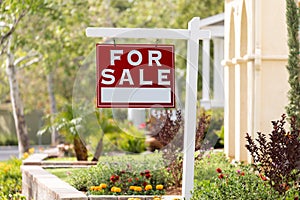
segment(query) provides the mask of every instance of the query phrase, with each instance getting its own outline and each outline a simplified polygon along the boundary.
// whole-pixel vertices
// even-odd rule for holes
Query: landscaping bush
[[[299,184],[300,164],[299,165],[300,155],[300,143],[299,139],[300,131],[296,126],[296,118],[293,117],[290,119],[291,123],[290,131],[288,131],[284,128],[286,121],[286,116],[282,114],[281,120],[272,121],[273,126],[273,130],[269,136],[269,140],[267,140],[267,135],[258,132],[258,137],[255,142],[247,133],[246,139],[248,143],[246,147],[253,157],[255,169],[260,173],[266,176],[271,187],[272,187],[280,193],[282,194],[286,192],[290,188],[297,187]],[[299,185],[297,190],[300,192]]]
[[[215,172],[211,179],[212,180],[204,180],[196,184],[193,194],[193,200],[205,199],[209,200],[214,199],[234,199],[232,200],[241,199],[245,199],[249,200],[253,199],[261,199],[268,200],[280,199],[279,193],[274,190],[264,181],[257,175],[252,172],[249,166],[241,166],[237,169],[232,165],[230,169],[224,170],[220,168],[215,169]]]
[[[0,199],[3,200],[25,200],[25,197],[20,194],[21,193],[22,183],[22,177],[20,167],[22,163],[22,161],[18,159],[14,158],[8,161],[4,162],[0,162]]]
[[[125,127],[122,134],[120,134],[117,140],[118,147],[122,150],[125,151],[132,153],[140,153],[145,151],[146,149],[145,140],[146,138],[144,132],[140,130],[136,127],[132,125],[126,125],[128,126],[123,126]]]
[[[255,200],[262,199],[266,200],[283,199],[288,199],[293,200],[299,198],[299,192],[297,191],[297,187],[285,188],[289,190],[285,194],[281,194],[270,186],[268,183],[268,179],[262,174],[255,172],[251,165],[237,164],[230,164],[223,153],[212,153],[205,156],[199,161],[195,162],[195,185],[192,200],[209,200],[213,199],[224,200],[230,199],[234,200],[239,199]]]
[[[182,174],[183,158],[182,154],[183,146],[183,129],[184,125],[182,117],[182,113],[180,109],[175,111],[176,118],[174,115],[174,110],[170,110],[156,111],[155,113],[156,117],[152,117],[148,125],[152,137],[159,141],[164,147],[162,151],[165,165],[168,166],[169,171],[172,178],[172,184],[176,187],[180,187],[182,180]],[[210,119],[208,115],[204,112],[198,114],[199,116],[197,122],[195,137],[195,151],[198,151],[202,149],[202,143],[204,138],[206,134]],[[200,156],[195,158],[201,158],[201,154]]]
[[[232,166],[229,163],[229,161],[223,152],[218,152],[208,151],[201,157],[202,158],[195,161],[195,168],[194,172],[195,176],[194,180],[196,184],[203,181],[208,180],[213,181],[215,180],[211,178],[215,176],[216,168],[228,169]]]

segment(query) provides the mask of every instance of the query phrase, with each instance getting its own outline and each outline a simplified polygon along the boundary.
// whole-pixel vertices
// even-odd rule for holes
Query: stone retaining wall
[[[48,172],[39,166],[23,166],[21,167],[22,171],[22,194],[25,195],[26,199],[31,200],[88,200],[88,197],[83,193],[77,190],[73,187],[58,178],[54,175]]]

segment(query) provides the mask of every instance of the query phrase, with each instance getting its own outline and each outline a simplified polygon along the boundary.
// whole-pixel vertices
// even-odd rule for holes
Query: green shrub
[[[145,134],[137,128],[134,126],[129,126],[126,131],[128,133],[124,133],[120,134],[120,136],[118,140],[118,145],[122,150],[133,153],[140,153],[145,151],[146,150],[145,139]]]
[[[4,200],[8,199],[13,200],[21,199],[21,200],[26,198],[20,194],[21,192],[22,177],[20,167],[22,163],[22,161],[18,159],[15,158],[5,162],[0,162],[0,199]]]
[[[256,173],[251,165],[237,164],[231,164],[223,153],[211,153],[204,155],[203,158],[195,163],[195,185],[192,200],[215,200],[213,199],[224,200],[230,199],[234,200],[239,199],[255,200],[262,199],[267,200],[282,199],[293,200],[299,198],[299,193],[296,185],[290,186],[285,184],[286,194],[281,194],[268,184],[268,178],[262,174]]]
[[[102,183],[107,184],[109,192],[112,187],[122,187],[124,192],[129,190],[129,187],[134,185],[143,187],[143,191],[146,184],[150,184],[154,187],[159,184],[164,185],[164,187],[167,187],[169,181],[168,178],[168,174],[160,155],[156,154],[148,156],[152,158],[143,158],[138,160],[133,158],[129,156],[122,156],[117,159],[113,159],[109,161],[103,162],[99,162],[97,166],[91,167],[90,168],[81,170],[71,174],[67,180],[72,186],[79,190],[87,191],[93,186],[98,186]],[[149,177],[146,177],[145,173],[150,173]]]
[[[229,162],[224,153],[220,152],[215,152],[209,151],[200,159],[195,161],[195,177],[194,179],[196,184],[206,180],[213,181],[215,180],[211,178],[214,177],[214,176],[216,172],[216,168],[228,169],[231,167],[232,167]]]
[[[212,180],[204,180],[196,184],[193,194],[193,200],[205,199],[209,200],[214,199],[233,199],[231,200],[242,199],[253,200],[259,199],[270,200],[279,199],[280,197],[277,191],[273,190],[268,184],[268,183],[262,180],[259,176],[254,174],[251,170],[249,166],[240,166],[241,168],[237,170],[235,167],[225,170],[218,168],[217,169],[211,179]]]
[[[18,141],[16,135],[12,134],[9,134],[4,132],[0,132],[0,146],[9,145],[17,145],[18,143]]]

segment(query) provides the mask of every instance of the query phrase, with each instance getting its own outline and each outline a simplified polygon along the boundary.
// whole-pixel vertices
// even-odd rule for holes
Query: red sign
[[[175,107],[174,73],[174,45],[128,44],[97,44],[96,47],[97,84],[97,107],[100,108],[121,107],[125,108],[130,107],[140,108],[159,107],[166,107],[170,108]]]

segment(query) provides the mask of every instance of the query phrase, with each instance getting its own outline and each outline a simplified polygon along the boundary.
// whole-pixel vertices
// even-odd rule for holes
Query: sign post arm
[[[197,95],[198,66],[199,44],[199,37],[200,17],[194,17],[188,24],[188,29],[190,32],[190,37],[187,42],[187,66],[186,89],[185,111],[184,132],[184,150],[183,165],[182,196],[187,200],[191,199],[191,191],[194,185],[194,157],[195,143],[196,121]]]

